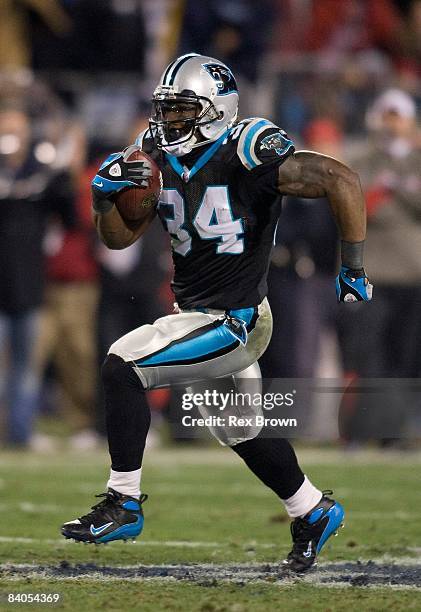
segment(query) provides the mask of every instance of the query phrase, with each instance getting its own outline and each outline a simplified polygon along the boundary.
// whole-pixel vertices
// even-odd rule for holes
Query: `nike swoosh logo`
[[[110,526],[114,523],[113,522],[109,522],[109,523],[103,525],[97,528],[95,528],[93,524],[91,524],[90,529],[91,534],[94,536],[98,536]]]
[[[312,554],[312,542],[310,541],[308,545],[308,547],[307,551],[303,553],[303,556],[307,558],[310,558]]]
[[[93,182],[93,185],[100,187],[103,187],[103,183],[102,181],[100,182]]]

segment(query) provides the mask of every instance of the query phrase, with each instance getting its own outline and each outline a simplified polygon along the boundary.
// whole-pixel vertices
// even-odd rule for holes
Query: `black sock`
[[[110,354],[106,359],[101,369],[105,398],[106,423],[109,447],[112,463],[111,468],[116,471],[132,471],[141,467],[146,439],[151,420],[150,411],[142,384],[132,366],[116,355]]]
[[[281,438],[266,438],[258,436],[254,439],[239,443],[231,448],[244,460],[247,465],[260,480],[277,494],[282,499],[287,499],[295,494],[304,481],[304,475],[299,466],[297,460],[294,450],[288,440]]]

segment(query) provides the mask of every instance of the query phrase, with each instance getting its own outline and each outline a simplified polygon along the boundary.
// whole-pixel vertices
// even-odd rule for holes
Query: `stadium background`
[[[334,155],[360,171],[369,217],[366,269],[375,286],[375,299],[371,305],[336,306],[333,281],[338,261],[338,238],[326,201],[285,200],[270,272],[270,297],[276,332],[261,365],[264,377],[324,382],[353,393],[306,393],[306,406],[299,415],[305,427],[298,444],[306,468],[319,486],[332,487],[350,509],[348,532],[330,546],[323,560],[384,562],[386,554],[418,572],[412,582],[402,574],[395,584],[420,585],[419,552],[419,473],[420,401],[417,381],[421,368],[421,138],[416,115],[421,99],[421,0],[213,0],[207,3],[184,0],[2,0],[0,7],[0,422],[1,568],[20,586],[32,570],[38,591],[53,583],[63,594],[63,604],[73,610],[85,597],[93,609],[109,600],[112,582],[103,581],[92,596],[92,567],[156,563],[275,563],[288,548],[287,519],[277,503],[227,452],[208,440],[176,440],[171,422],[179,417],[180,395],[165,390],[148,394],[153,416],[144,486],[150,494],[145,535],[136,550],[86,551],[59,543],[57,529],[69,509],[77,514],[99,492],[107,472],[101,390],[97,372],[110,344],[128,330],[172,311],[171,266],[167,240],[157,223],[139,243],[123,251],[109,251],[99,243],[91,226],[89,183],[100,158],[127,145],[147,123],[150,96],[159,75],[172,57],[192,50],[225,60],[239,80],[241,117],[264,115],[283,127],[298,146]],[[127,602],[111,595],[112,610],[141,601],[144,609],[241,610],[276,609],[279,602],[316,609],[337,609],[334,600],[347,579],[338,580],[333,565],[326,568],[324,589],[307,584],[280,586],[270,572],[265,587],[222,582],[226,566],[215,576],[201,575],[193,584],[128,586]],[[343,601],[373,609],[409,607],[408,590],[352,590],[373,583],[369,577],[342,591]],[[60,582],[77,563],[85,563],[76,582]],[[35,563],[37,569],[17,571],[18,564]],[[347,577],[355,582],[360,575],[353,565]],[[378,584],[390,585],[390,567]],[[418,593],[413,590],[414,609],[421,609]],[[42,563],[54,569],[39,577]]]

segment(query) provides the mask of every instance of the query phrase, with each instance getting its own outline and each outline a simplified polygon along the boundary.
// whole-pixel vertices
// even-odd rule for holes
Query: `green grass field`
[[[144,467],[143,490],[151,496],[145,505],[145,530],[135,544],[112,543],[106,546],[86,546],[61,539],[59,525],[86,512],[95,501],[92,494],[102,492],[107,477],[108,459],[104,452],[77,455],[66,452],[57,456],[11,453],[0,454],[0,576],[1,610],[22,609],[48,609],[38,604],[9,604],[5,598],[8,593],[61,593],[59,609],[70,610],[179,610],[211,612],[224,611],[240,612],[259,610],[421,610],[421,582],[417,582],[421,565],[421,520],[420,455],[345,454],[332,450],[305,450],[299,453],[306,472],[319,487],[333,489],[347,511],[346,524],[339,537],[331,539],[320,557],[320,568],[309,577],[284,581],[276,576],[275,565],[290,549],[289,521],[275,496],[258,481],[228,449],[190,449],[154,450],[148,454]],[[415,572],[408,583],[389,585],[364,578],[365,565],[355,565],[359,561],[403,565]],[[180,579],[167,576],[143,578],[133,576],[134,566],[175,566],[195,563],[193,570],[200,569],[201,579]],[[353,562],[359,578],[345,586],[347,569],[338,570],[338,562]],[[260,564],[269,564],[266,577],[247,578],[247,571],[253,572]],[[126,567],[119,575],[104,572],[102,568]],[[226,579],[231,567],[239,574],[233,580]],[[322,573],[324,566],[335,569],[329,574]],[[33,568],[19,569],[20,564],[30,564]]]

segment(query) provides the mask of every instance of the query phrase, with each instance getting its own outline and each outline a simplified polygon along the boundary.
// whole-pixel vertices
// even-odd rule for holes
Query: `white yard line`
[[[255,581],[259,581],[279,587],[296,584],[298,581],[312,586],[323,587],[353,587],[421,590],[421,563],[414,563],[414,559],[390,559],[387,564],[383,558],[362,564],[358,562],[323,563],[315,570],[304,576],[286,576],[281,573],[279,564],[201,564],[155,565],[99,566],[95,564],[75,564],[62,563],[56,566],[31,564],[0,564],[0,569],[4,579],[15,581],[30,578],[63,581],[87,580],[100,582],[107,581],[179,581],[196,583],[203,586],[215,586],[221,582],[241,583]]]

